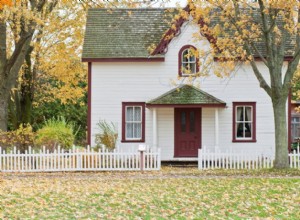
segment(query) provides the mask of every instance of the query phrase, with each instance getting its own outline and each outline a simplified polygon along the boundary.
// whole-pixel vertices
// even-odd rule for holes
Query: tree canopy
[[[269,96],[272,102],[274,115],[276,152],[275,167],[282,168],[288,166],[288,148],[287,125],[286,105],[287,99],[291,85],[291,81],[298,67],[300,56],[300,6],[298,1],[294,0],[278,0],[274,1],[264,0],[252,1],[244,0],[240,1],[230,0],[209,0],[204,2],[200,0],[189,1],[189,9],[182,12],[183,14],[190,13],[193,17],[195,23],[199,25],[202,34],[197,37],[205,37],[210,40],[211,49],[210,54],[212,58],[208,62],[212,63],[217,58],[220,62],[216,65],[215,72],[217,75],[221,75],[219,65],[223,72],[225,67],[231,71],[240,63],[244,63],[251,66],[260,86]],[[262,64],[267,68],[268,72],[267,77],[263,72]]]

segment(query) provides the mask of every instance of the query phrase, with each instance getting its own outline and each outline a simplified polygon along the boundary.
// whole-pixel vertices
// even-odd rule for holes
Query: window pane
[[[134,110],[134,121],[141,121],[141,107],[135,107]]]
[[[252,121],[252,107],[245,107],[245,121]]]
[[[196,60],[196,59],[192,51],[190,49],[190,55],[189,53],[190,57],[190,62],[195,62]]]
[[[243,129],[244,131],[243,127],[243,123],[236,123],[236,136],[237,138],[241,138],[244,137],[244,134]]]
[[[196,112],[192,111],[190,113],[190,132],[195,132],[195,113]]]
[[[134,126],[134,138],[141,138],[142,130],[141,123],[135,123]]]
[[[189,57],[188,49],[187,49],[183,51],[182,56],[182,62],[188,62],[189,60],[188,56]]]
[[[194,74],[196,73],[196,63],[191,63],[190,66],[191,73]]]
[[[292,117],[292,122],[300,122],[300,117]]]
[[[182,63],[182,69],[181,70],[182,74],[188,74],[189,68],[189,64],[187,63]]]
[[[243,113],[243,107],[237,107],[236,120],[237,121],[244,121],[243,118],[244,118]]]
[[[133,123],[126,123],[126,138],[133,138]]]
[[[133,107],[127,107],[126,116],[126,121],[133,121]]]
[[[187,113],[183,112],[181,114],[181,132],[185,132],[186,130],[186,114]]]
[[[252,136],[252,134],[251,123],[245,123],[245,128],[244,126],[245,132],[245,138],[251,138]]]

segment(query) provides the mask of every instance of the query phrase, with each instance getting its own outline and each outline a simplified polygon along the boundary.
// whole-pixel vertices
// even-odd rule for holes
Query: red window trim
[[[122,102],[122,138],[121,142],[124,143],[141,143],[145,142],[145,102]],[[126,107],[129,106],[141,106],[142,108],[142,136],[141,140],[126,140],[125,130],[126,130],[125,124],[125,120],[126,116],[125,117]]]
[[[181,77],[190,77],[186,75],[182,75],[181,67],[182,65],[182,53],[185,49],[192,48],[195,50],[197,50],[196,47],[195,47],[192,45],[187,45],[183,46],[180,50],[178,54],[178,75]],[[199,59],[200,58],[196,57],[196,72],[199,72]]]
[[[232,126],[232,142],[238,142],[236,143],[245,142],[256,142],[256,102],[233,102],[233,109]],[[235,132],[236,128],[236,106],[252,106],[253,112],[253,132],[252,139],[244,139],[246,140],[241,139],[237,139],[236,136]]]

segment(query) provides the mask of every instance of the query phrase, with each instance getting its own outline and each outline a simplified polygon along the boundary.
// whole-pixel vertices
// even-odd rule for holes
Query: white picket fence
[[[146,170],[159,170],[161,167],[161,153],[160,149],[152,149],[148,147],[142,152],[134,148],[124,151],[120,149],[115,149],[113,152],[103,148],[98,151],[95,151],[89,147],[83,150],[76,149],[74,148],[67,151],[59,148],[52,153],[45,149],[37,151],[30,148],[23,154],[15,148],[10,152],[5,152],[0,148],[0,172],[47,172],[70,171],[123,171]]]
[[[217,147],[210,149],[204,146],[203,148],[198,150],[198,167],[200,170],[207,169],[253,169],[272,168],[274,163],[275,155],[273,154],[259,154],[251,152],[236,152],[231,149],[223,152]],[[299,148],[290,154],[289,152],[289,160],[291,168],[296,168],[300,169],[300,153]]]

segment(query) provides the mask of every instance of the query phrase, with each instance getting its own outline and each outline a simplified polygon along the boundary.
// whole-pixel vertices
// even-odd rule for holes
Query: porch
[[[161,148],[162,156],[162,161],[198,161],[198,151],[202,145],[219,145],[219,134],[220,127],[219,116],[221,111],[225,109],[227,103],[195,87],[187,85],[182,85],[146,103],[146,106],[152,115],[151,119],[152,127],[152,136],[149,138],[152,139],[152,146],[155,148]]]

